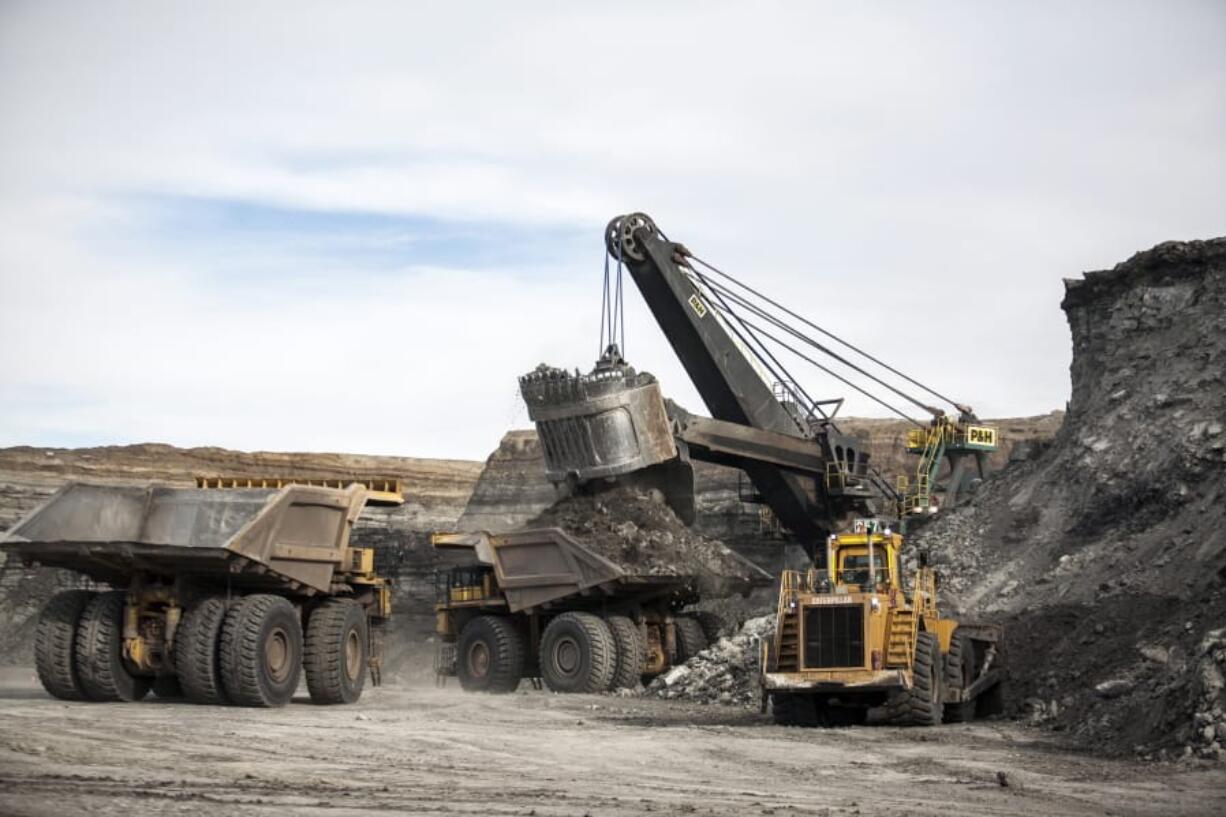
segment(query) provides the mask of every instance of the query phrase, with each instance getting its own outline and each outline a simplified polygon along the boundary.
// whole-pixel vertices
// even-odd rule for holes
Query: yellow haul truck
[[[524,678],[540,678],[551,691],[593,693],[635,686],[693,657],[715,639],[718,622],[710,613],[690,611],[702,588],[718,584],[721,593],[746,592],[770,582],[769,574],[738,556],[743,566],[739,576],[660,575],[617,564],[555,527],[495,535],[487,533],[436,533],[433,547],[470,553],[470,563],[438,574],[437,629],[440,640],[436,668],[441,679],[455,674],[465,690],[499,693],[513,692]]]
[[[782,573],[777,624],[773,640],[762,642],[761,679],[764,706],[768,699],[778,724],[812,726],[878,722],[914,725],[934,725],[998,712],[1002,704],[1004,672],[1000,626],[963,623],[940,615],[937,605],[937,573],[925,564],[904,577],[900,556],[902,537],[888,529],[875,533],[873,524],[857,524],[858,532],[835,535],[828,539],[826,568]]]
[[[378,625],[390,617],[390,586],[374,569],[374,551],[349,546],[350,529],[365,504],[365,490],[357,484],[344,489],[296,485],[273,489],[204,490],[158,486],[122,486],[70,483],[0,538],[0,549],[26,562],[73,570],[113,589],[63,591],[48,599],[39,616],[35,639],[35,664],[40,681],[50,694],[63,700],[136,701],[152,691],[160,697],[184,697],[197,703],[273,706],[288,704],[304,671],[311,698],[316,703],[349,703],[360,697],[368,673],[379,683]]]

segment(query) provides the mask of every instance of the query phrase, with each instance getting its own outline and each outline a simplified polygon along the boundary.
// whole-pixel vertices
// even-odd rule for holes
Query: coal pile
[[[616,564],[631,575],[694,577],[712,584],[725,580],[755,583],[770,582],[771,576],[717,540],[703,536],[686,527],[666,503],[662,494],[655,490],[645,491],[626,485],[617,485],[598,492],[575,495],[562,499],[525,524],[525,528],[558,527],[600,555]]]
[[[1153,758],[1226,758],[1226,651],[1223,644],[1226,604],[1226,239],[1162,244],[1115,267],[1068,283],[1064,303],[1073,339],[1072,398],[1063,424],[1051,446],[1033,451],[987,482],[968,507],[946,512],[912,534],[911,544],[928,552],[942,574],[942,599],[967,616],[1005,622],[1014,713],[1099,753]]]
[[[680,699],[699,703],[757,707],[759,700],[759,661],[761,640],[773,637],[775,626],[774,614],[750,619],[734,634],[724,637],[686,662],[655,678],[646,689],[645,694],[667,699]]]

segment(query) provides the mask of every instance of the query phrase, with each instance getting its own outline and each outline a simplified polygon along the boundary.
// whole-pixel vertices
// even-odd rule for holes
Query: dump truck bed
[[[342,489],[292,485],[279,489],[210,490],[177,488],[159,485],[120,486],[70,482],[0,538],[0,548],[28,562],[74,570],[100,581],[120,584],[137,571],[166,576],[188,576],[248,590],[269,589],[306,596],[330,592],[333,573],[353,557],[348,545],[350,528],[365,503],[365,491],[357,485]]]
[[[439,533],[432,538],[436,548],[470,548],[478,561],[492,566],[512,613],[551,604],[575,596],[602,598],[649,597],[677,593],[691,588],[708,587],[718,581],[726,592],[744,592],[771,581],[770,575],[748,562],[745,575],[733,577],[703,575],[698,571],[692,574],[661,574],[637,573],[604,557],[559,528],[539,528],[505,534],[473,533]]]

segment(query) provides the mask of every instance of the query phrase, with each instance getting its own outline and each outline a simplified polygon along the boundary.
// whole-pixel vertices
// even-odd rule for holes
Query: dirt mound
[[[1087,273],[1083,280],[1068,281],[1064,303],[1073,336],[1072,396],[1067,415],[1053,445],[987,481],[969,507],[945,514],[912,534],[912,544],[930,551],[943,570],[945,597],[965,614],[1007,621],[1013,694],[1021,715],[1071,735],[1081,743],[1110,754],[1222,756],[1226,745],[1220,630],[1226,621],[1226,252],[1226,238],[1211,241],[1162,244],[1108,271]]]
[[[770,581],[769,575],[718,541],[701,535],[686,527],[666,503],[659,491],[642,491],[630,486],[617,485],[596,493],[575,495],[560,500],[527,523],[525,527],[559,527],[598,553],[634,575],[679,576]]]
[[[760,647],[760,640],[774,636],[775,614],[750,619],[734,634],[721,639],[683,664],[654,679],[646,689],[646,694],[669,699],[681,699],[708,704],[712,703],[741,706],[757,706],[759,702],[758,678]]]

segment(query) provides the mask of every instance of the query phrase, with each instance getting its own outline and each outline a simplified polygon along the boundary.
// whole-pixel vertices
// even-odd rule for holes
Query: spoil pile
[[[1086,273],[1084,280],[1068,281],[1064,304],[1073,337],[1072,394],[1068,414],[1053,444],[987,481],[968,507],[942,514],[910,537],[942,570],[942,600],[969,615],[1006,623],[1012,699],[1021,715],[1103,753],[1161,757],[1226,755],[1226,651],[1223,638],[1226,610],[1226,239],[1161,244],[1107,271]]]
[[[579,494],[562,499],[528,522],[525,528],[558,527],[600,555],[621,567],[629,574],[644,576],[692,576],[708,582],[729,579],[757,583],[770,581],[770,576],[717,540],[703,536],[686,527],[667,504],[659,490],[644,491],[629,485],[616,485],[594,493]]]
[[[772,614],[750,619],[733,635],[724,637],[683,664],[652,680],[645,693],[667,699],[680,699],[707,704],[713,703],[742,706],[756,706],[759,700],[758,673],[761,640],[773,637],[776,616]]]

